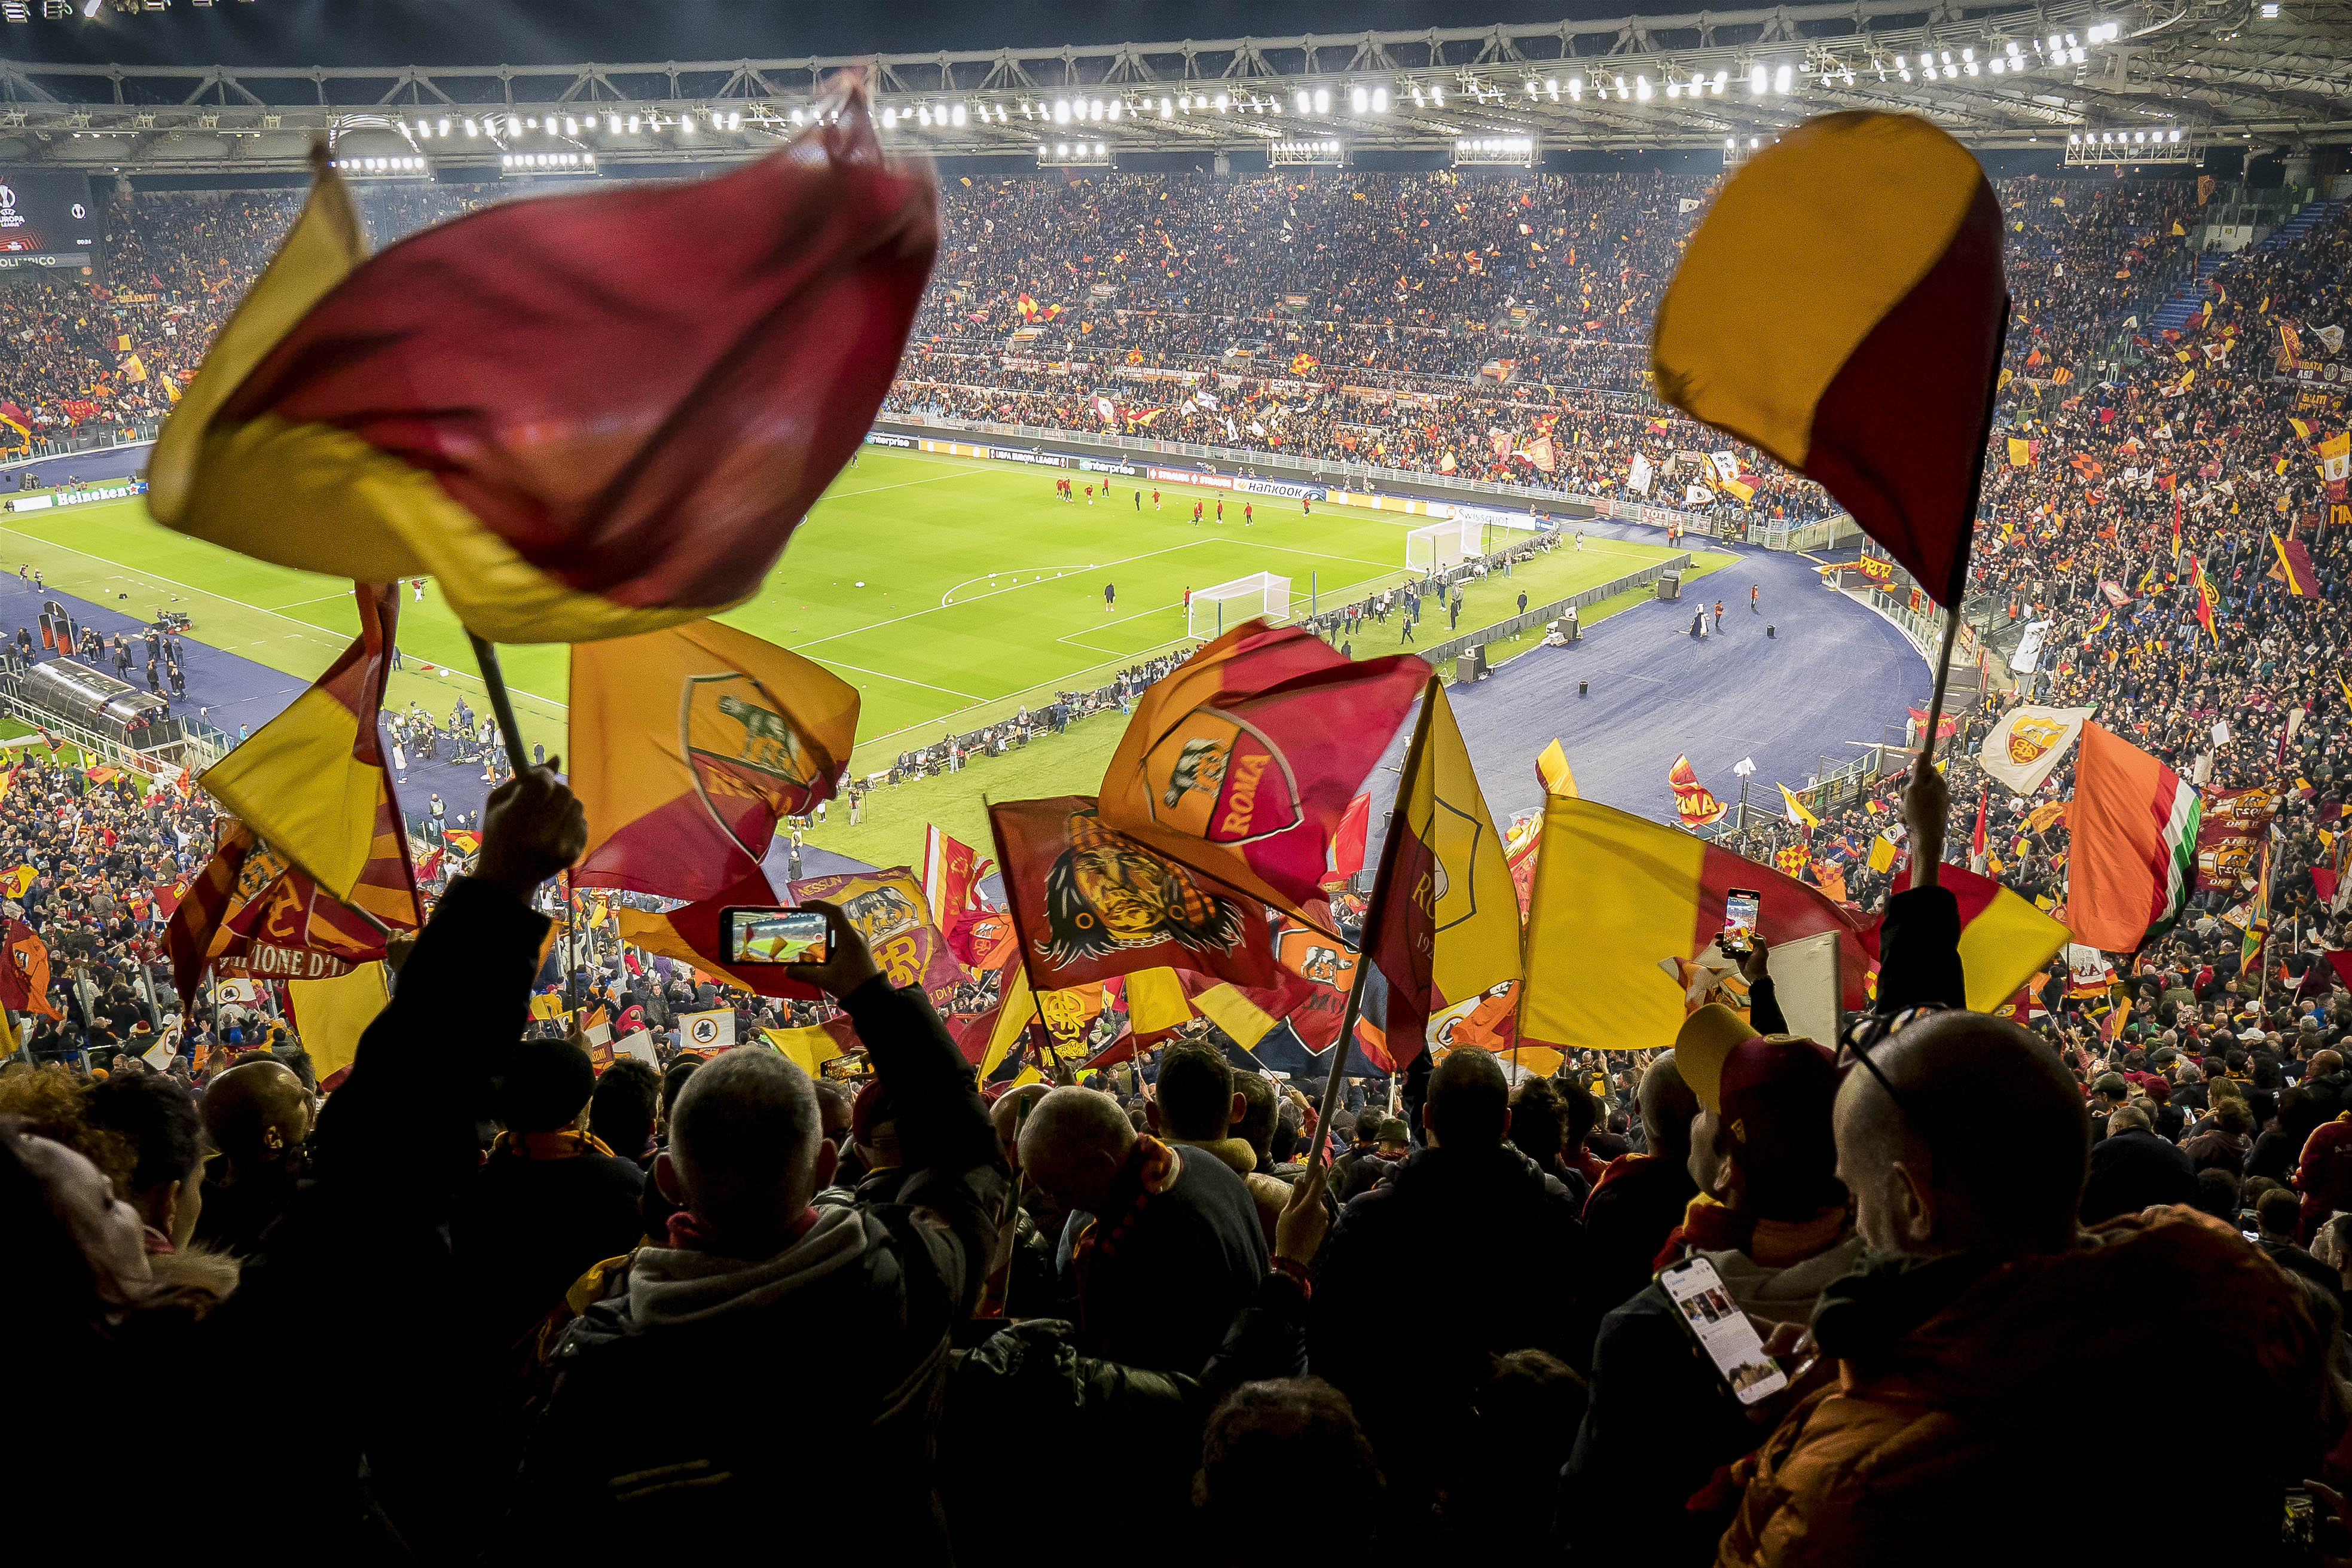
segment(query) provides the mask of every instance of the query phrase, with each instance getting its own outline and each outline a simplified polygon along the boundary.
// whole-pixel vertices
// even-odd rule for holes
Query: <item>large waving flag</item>
[[[333,899],[349,904],[387,930],[415,931],[423,923],[408,855],[407,836],[380,744],[378,720],[397,623],[399,585],[362,584],[356,589],[362,634],[324,674],[289,706],[199,777],[199,784],[233,815]]]
[[[941,931],[918,876],[908,867],[899,866],[881,870],[820,875],[789,883],[787,890],[795,904],[819,901],[835,904],[866,941],[878,967],[894,987],[920,986],[940,1012],[946,1012],[956,987],[966,979]]]
[[[1990,1012],[2011,996],[2071,940],[2068,928],[1993,879],[1948,862],[1937,868],[1938,883],[1956,900],[1961,929],[1958,952],[1963,966],[1966,1006],[1972,1011]],[[1864,930],[1863,943],[1874,960],[1878,956],[1880,919],[1873,919]]]
[[[166,930],[165,946],[184,1006],[189,1002],[206,966],[259,977],[307,980],[331,978],[386,956],[386,936],[394,929],[416,930],[413,912],[406,926],[394,927],[337,899],[271,846],[257,838],[248,825],[232,818],[221,821],[215,855],[176,907]],[[396,913],[393,890],[363,883],[355,892],[371,899],[376,911]]]
[[[573,646],[571,664],[570,779],[590,821],[590,847],[572,874],[579,885],[613,887],[699,901],[734,885],[759,865],[782,817],[803,814],[833,795],[853,744],[859,708],[858,690],[805,658],[718,622],[703,621],[647,633]]]
[[[2308,549],[2299,538],[2283,539],[2273,531],[2268,537],[2277,559],[2267,575],[2271,580],[2285,581],[2291,594],[2299,597],[2319,597],[2318,579]]]
[[[972,962],[971,939],[967,934],[959,942],[960,931],[969,933],[968,915],[986,909],[978,895],[978,883],[990,869],[990,863],[978,858],[975,851],[932,825],[927,826],[920,873],[924,894],[938,926],[946,933],[961,961]]]
[[[2178,922],[2194,883],[2201,802],[2197,790],[2153,757],[2095,723],[2084,725],[2068,824],[2071,836],[2066,916],[2077,943],[2110,952],[2132,952]]]
[[[1309,901],[1319,904],[1332,841],[1354,796],[1402,722],[1429,672],[1424,662],[1409,654],[1351,662],[1304,630],[1252,620],[1216,639],[1143,694],[1105,775],[1099,800],[1103,824],[1268,904],[1299,914]]]
[[[1736,887],[1760,892],[1759,932],[1775,946],[1825,933],[1837,933],[1843,1006],[1862,1007],[1866,960],[1856,919],[1819,890],[1685,832],[1588,800],[1554,797],[1546,800],[1543,854],[1538,866],[1527,934],[1528,980],[1520,1010],[1520,1038],[1566,1050],[1661,1048],[1671,1044],[1688,1010],[1687,995],[1675,973],[1714,946],[1723,930],[1727,893]]]
[[[2200,559],[2192,555],[2189,563],[2190,577],[2194,599],[2192,607],[2195,617],[2203,629],[2208,638],[2218,642],[2217,618],[2218,598],[2206,574]]]
[[[1789,821],[1792,823],[1800,823],[1810,831],[1821,827],[1820,819],[1809,809],[1800,798],[1784,784],[1775,784],[1783,797]]]
[[[1786,132],[1727,180],[1657,308],[1653,356],[1661,395],[1702,421],[1746,440],[1822,484],[1940,604],[1957,605],[1965,583],[1975,505],[2007,312],[1999,202],[1974,155],[1923,118],[1850,111],[1821,117]]]
[[[63,1017],[48,995],[50,967],[47,945],[23,920],[7,920],[4,936],[0,934],[0,1008],[11,1011],[28,1011],[57,1019]]]
[[[503,204],[430,228],[370,258],[347,192],[322,159],[309,205],[209,352],[153,452],[149,507],[167,526],[267,560],[367,581],[433,574],[467,627],[497,641],[572,642],[634,633],[708,615],[750,597],[814,499],[857,447],[894,372],[937,246],[936,193],[928,177],[885,162],[863,97],[852,89],[838,116],[757,162],[708,182],[625,187]]]
[[[991,805],[990,811],[1011,916],[1019,936],[1022,965],[1038,990],[1053,990],[1150,968],[1169,967],[1205,974],[1251,986],[1272,986],[1277,976],[1264,905],[1150,845],[1110,828],[1090,797],[1061,797]]]
[[[1380,924],[1364,934],[1364,948],[1387,982],[1385,1016],[1376,1019],[1383,1052],[1397,1070],[1405,1068],[1427,1048],[1475,1044],[1493,1050],[1507,1049],[1517,1039],[1513,1011],[1522,979],[1518,905],[1502,837],[1496,830],[1441,682],[1430,679],[1385,839],[1372,904]]]
[[[757,906],[779,903],[764,872],[755,865],[740,880],[710,897],[660,913],[623,906],[616,911],[622,943],[686,963],[702,972],[726,977],[730,982],[757,995],[811,1000],[819,994],[814,988],[786,978],[782,966],[761,965],[731,966],[724,961],[723,911],[730,905]]]

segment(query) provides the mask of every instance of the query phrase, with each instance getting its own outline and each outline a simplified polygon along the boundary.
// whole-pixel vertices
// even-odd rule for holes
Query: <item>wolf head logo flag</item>
[[[850,90],[837,117],[755,162],[708,181],[509,201],[425,230],[370,257],[349,193],[322,158],[309,204],[174,407],[153,454],[150,509],[167,527],[268,561],[368,582],[433,574],[468,630],[497,642],[576,642],[634,633],[706,616],[750,597],[817,497],[858,446],[898,362],[937,247],[936,193],[929,177],[885,161],[862,94]]]
[[[1786,132],[1727,179],[1657,309],[1653,357],[1660,395],[1701,421],[1748,441],[1822,484],[1940,604],[1957,605],[1965,581],[1973,517],[2007,313],[1999,203],[1975,156],[1923,118],[1851,111],[1817,118]]]

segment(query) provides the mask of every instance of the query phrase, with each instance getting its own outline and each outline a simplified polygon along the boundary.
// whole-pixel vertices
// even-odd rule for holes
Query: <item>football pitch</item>
[[[1079,502],[1055,497],[1055,471],[868,447],[812,510],[755,598],[720,619],[819,661],[861,689],[857,770],[887,768],[897,753],[1049,701],[1055,691],[1095,686],[1142,657],[1186,643],[1183,593],[1263,571],[1290,578],[1295,615],[1406,580],[1404,536],[1423,517],[1321,506],[1302,517],[1297,502],[1178,486],[1140,482],[1109,476],[1115,492],[1087,505],[1084,486],[1105,477],[1074,473]],[[144,617],[161,604],[189,612],[194,639],[304,679],[316,677],[358,632],[349,584],[262,563],[160,528],[134,500],[7,517],[0,529],[0,565],[36,564],[57,590]],[[909,806],[978,845],[986,843],[977,800],[1094,789],[1116,735],[1115,715],[1034,742],[1018,758],[982,760],[958,775],[876,795],[866,827],[850,831],[837,810],[814,842],[885,864],[919,850],[922,820],[908,821]],[[1465,632],[1514,614],[1518,592],[1542,605],[1667,558],[1665,549],[1598,538],[1469,588],[1460,626]],[[420,703],[445,719],[458,694],[478,709],[480,686],[462,627],[429,581],[421,602],[404,591],[398,639],[409,668],[392,678],[389,701]],[[562,751],[568,659],[560,644],[500,651],[526,739]],[[1394,619],[1355,643],[1359,658],[1404,648]],[[1428,615],[1420,632],[1426,643],[1447,636],[1444,616]]]

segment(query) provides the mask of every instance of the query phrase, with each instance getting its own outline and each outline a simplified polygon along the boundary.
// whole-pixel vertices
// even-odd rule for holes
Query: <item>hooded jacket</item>
[[[524,1464],[515,1536],[537,1558],[672,1555],[685,1523],[713,1543],[757,1541],[787,1528],[798,1553],[824,1561],[869,1551],[875,1529],[887,1523],[894,1563],[945,1563],[950,1555],[933,1484],[932,1452],[953,1327],[969,1316],[987,1266],[1005,1180],[992,1129],[970,1085],[967,1066],[918,989],[893,990],[878,977],[844,999],[898,1112],[905,1178],[814,1209],[812,1222],[786,1249],[766,1259],[742,1260],[681,1248],[641,1248],[598,1301],[567,1329],[552,1357],[556,1378]],[[777,1500],[814,1488],[823,1500],[780,1517]]]
[[[1799,1403],[1768,1438],[1716,1561],[1720,1564],[1978,1563],[1999,1561],[2257,1561],[2280,1536],[2283,1487],[2306,1473],[2342,1421],[2325,1388],[2325,1340],[2289,1278],[2227,1226],[2185,1208],[2110,1221],[2064,1253],[1992,1260],[1964,1255],[1929,1260],[1874,1258],[1826,1293],[1812,1321],[1822,1353],[1839,1360],[1839,1379]],[[2168,1432],[2178,1426],[2177,1390],[2130,1370],[2168,1364],[2183,1343],[2197,1344],[2200,1376],[2230,1392],[2239,1442],[2228,1465],[2200,1478],[2191,1507],[2121,1510],[2085,1506],[2081,1486],[2084,1457],[2112,1453],[2120,1434]]]

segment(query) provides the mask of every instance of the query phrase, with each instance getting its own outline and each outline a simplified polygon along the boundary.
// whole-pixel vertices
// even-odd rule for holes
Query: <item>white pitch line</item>
[[[996,698],[982,696],[889,673],[873,670],[828,660],[827,664],[835,669],[848,670],[898,683],[919,686],[957,696],[969,703],[976,703],[1000,700]]]

